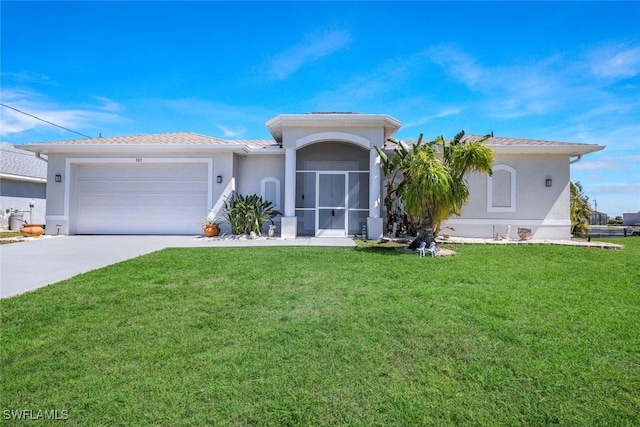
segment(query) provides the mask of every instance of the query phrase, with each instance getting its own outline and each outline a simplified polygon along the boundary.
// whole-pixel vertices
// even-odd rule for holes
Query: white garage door
[[[203,163],[183,164],[123,165],[100,165],[78,166],[77,171],[76,192],[75,228],[77,234],[200,234],[202,229],[201,225],[208,212],[207,204],[208,184],[208,165]]]

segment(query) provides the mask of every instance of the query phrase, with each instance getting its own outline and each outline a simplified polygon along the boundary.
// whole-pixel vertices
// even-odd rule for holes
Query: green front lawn
[[[626,238],[622,251],[539,245],[513,246],[474,245],[454,246],[457,256],[432,259],[369,244],[358,249],[305,247],[168,249],[102,269],[1,302],[1,422],[10,423],[11,410],[52,411],[68,418],[64,425],[180,426],[185,425],[407,425],[597,425],[640,426],[640,238]]]

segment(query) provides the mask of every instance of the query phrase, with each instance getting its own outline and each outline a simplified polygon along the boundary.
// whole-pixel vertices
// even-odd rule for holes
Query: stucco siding
[[[493,187],[487,182],[491,179],[487,175],[471,174],[468,178],[471,198],[460,217],[452,217],[445,225],[455,229],[454,235],[463,235],[471,237],[493,237],[496,233],[505,234],[507,226],[512,226],[511,236],[517,236],[517,227],[532,228],[535,238],[569,238],[570,227],[569,168],[568,158],[563,155],[545,155],[509,156],[504,155],[496,157],[495,165],[507,165],[515,171],[515,208],[510,211],[497,211],[490,209],[488,193]],[[551,187],[546,186],[546,179],[552,179]],[[505,197],[499,202],[504,204]]]
[[[284,183],[284,156],[280,155],[256,155],[254,156],[237,156],[237,162],[238,166],[237,171],[237,190],[240,194],[247,195],[256,194],[261,195],[262,189],[262,180],[266,178],[276,178],[280,183],[280,200],[270,200],[275,203],[283,207]]]
[[[316,135],[344,134],[345,138],[339,141],[344,141],[350,139],[349,135],[355,135],[358,137],[363,138],[369,142],[369,149],[376,145],[381,146],[384,142],[384,133],[382,129],[356,128],[343,128],[337,127],[328,129],[304,128],[285,128],[283,132],[283,148],[302,148],[297,146],[297,142],[302,139],[311,135]],[[321,142],[328,141],[325,137],[317,140],[317,142]],[[335,137],[328,140],[338,140]],[[308,142],[313,144],[313,141]]]
[[[48,160],[47,185],[46,194],[47,192],[47,207],[46,211],[47,215],[64,215],[64,203],[65,181],[70,178],[66,176],[65,169],[65,156],[55,155],[49,155]],[[55,182],[55,175],[61,175],[62,182],[59,183]]]
[[[329,142],[327,143],[309,145],[297,151],[297,170],[303,170],[308,169],[307,162],[335,162],[339,161],[346,162],[358,161],[358,170],[369,171],[369,152],[357,146],[346,143]],[[339,167],[339,163],[335,166]]]

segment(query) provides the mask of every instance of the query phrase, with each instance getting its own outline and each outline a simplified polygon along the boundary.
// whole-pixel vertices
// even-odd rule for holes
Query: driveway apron
[[[76,275],[158,250],[167,246],[167,236],[65,236],[46,238],[0,246],[0,297],[4,298],[12,296],[72,277]]]

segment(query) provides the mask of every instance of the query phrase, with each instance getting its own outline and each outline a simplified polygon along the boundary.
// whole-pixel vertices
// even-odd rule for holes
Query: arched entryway
[[[324,141],[307,145],[297,150],[296,163],[296,184],[295,211],[298,222],[297,227],[298,235],[325,237],[342,237],[361,233],[369,215],[369,151],[353,143],[336,141]]]

